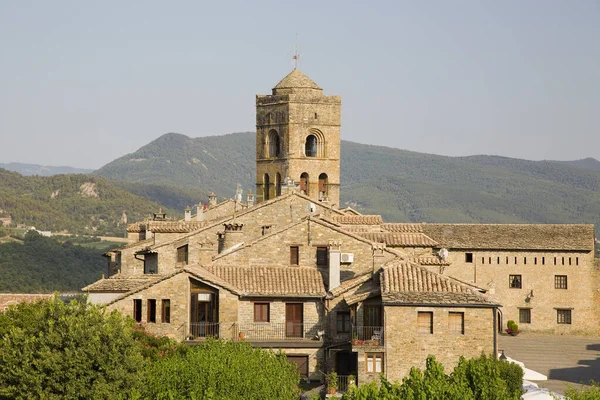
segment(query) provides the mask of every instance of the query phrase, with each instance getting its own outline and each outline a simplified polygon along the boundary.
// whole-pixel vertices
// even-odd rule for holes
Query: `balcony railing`
[[[238,324],[238,340],[258,341],[303,340],[322,340],[324,332],[319,324],[309,323],[296,323],[287,322],[283,323],[260,323]]]
[[[366,345],[379,346],[383,345],[384,341],[384,330],[382,326],[352,326],[352,345]]]
[[[352,381],[356,386],[356,379],[355,375],[338,375],[338,386],[337,391],[341,393],[343,393],[347,391],[351,382]]]
[[[210,337],[219,338],[220,330],[220,323],[190,323],[190,334],[189,338],[193,340],[193,339],[204,338]]]

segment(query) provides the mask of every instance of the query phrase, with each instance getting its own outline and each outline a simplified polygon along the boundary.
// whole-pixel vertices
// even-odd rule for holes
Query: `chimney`
[[[372,245],[373,259],[373,270],[374,282],[379,283],[379,273],[383,268],[384,263],[385,265],[385,251],[386,247],[385,243],[375,243]]]
[[[240,223],[228,223],[224,224],[225,229],[223,240],[223,250],[227,250],[237,244],[243,242],[243,228],[244,224]]]
[[[162,221],[166,220],[166,213],[163,212],[161,207],[158,212],[159,213],[154,213],[153,216],[153,220],[156,221]]]
[[[247,199],[247,207],[251,207],[253,206],[255,202],[255,198],[253,192],[252,194],[252,189],[250,189],[248,190]]]
[[[186,222],[190,222],[191,220],[191,209],[188,205],[185,209],[184,214],[184,221]]]
[[[212,192],[208,195],[209,203],[209,207],[213,207],[217,205],[217,197],[215,193],[213,192]]]
[[[329,281],[328,290],[330,291],[341,285],[340,284],[340,274],[341,252],[341,241],[329,241]]]
[[[202,203],[201,202],[196,205],[196,220],[199,221],[204,221],[204,212]]]

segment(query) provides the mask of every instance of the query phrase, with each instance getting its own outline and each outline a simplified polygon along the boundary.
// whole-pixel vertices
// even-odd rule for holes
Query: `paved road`
[[[548,376],[548,381],[538,381],[539,387],[545,387],[557,392],[564,394],[568,384],[575,386],[583,382],[600,381],[600,337],[559,336],[522,333],[515,337],[502,334],[499,338],[498,348],[504,350],[507,356],[524,363],[526,367]]]

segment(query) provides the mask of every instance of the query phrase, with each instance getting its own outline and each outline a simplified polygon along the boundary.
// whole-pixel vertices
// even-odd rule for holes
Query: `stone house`
[[[355,375],[360,383],[376,379],[381,372],[390,380],[399,380],[414,366],[423,367],[428,354],[434,354],[450,370],[461,356],[473,357],[483,353],[496,353],[497,337],[507,319],[522,320],[529,305],[529,322],[520,329],[567,333],[597,333],[598,321],[597,267],[593,261],[593,227],[586,225],[484,225],[385,223],[380,215],[363,215],[351,208],[339,209],[340,97],[322,95],[322,89],[296,69],[274,88],[271,96],[257,96],[256,195],[249,191],[245,203],[239,198],[219,203],[212,192],[207,204],[186,209],[184,220],[173,221],[159,210],[152,219],[128,225],[129,244],[105,253],[108,261],[108,276],[84,288],[90,300],[133,317],[151,332],[195,343],[208,337],[250,341],[254,346],[282,349],[306,379],[321,380],[323,372],[334,370],[342,376]],[[517,265],[500,263],[517,257]]]

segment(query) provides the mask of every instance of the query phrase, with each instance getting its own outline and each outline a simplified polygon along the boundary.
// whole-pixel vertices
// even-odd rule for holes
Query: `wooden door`
[[[290,303],[286,305],[286,337],[303,338],[303,303]]]

